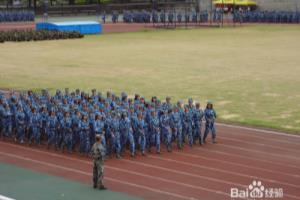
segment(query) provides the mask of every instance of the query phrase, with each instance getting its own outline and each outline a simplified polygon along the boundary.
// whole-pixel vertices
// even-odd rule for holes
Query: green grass
[[[0,87],[4,88],[27,89],[36,89],[47,88],[52,89],[68,87],[89,90],[93,88],[97,88],[102,91],[110,89],[118,93],[124,90],[130,94],[139,93],[147,97],[154,95],[161,97],[169,95],[175,100],[181,99],[186,100],[189,96],[201,102],[203,107],[207,99],[213,100],[220,120],[228,122],[237,122],[243,124],[273,128],[293,132],[300,132],[300,39],[300,26],[282,26],[256,26],[237,28],[157,31],[131,33],[109,34],[98,36],[87,36],[81,40],[50,41],[23,43],[9,43],[1,44],[0,51]]]

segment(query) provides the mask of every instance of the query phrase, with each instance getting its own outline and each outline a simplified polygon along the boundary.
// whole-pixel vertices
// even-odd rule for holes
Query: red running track
[[[176,149],[171,153],[163,151],[161,155],[150,153],[145,157],[139,156],[131,158],[127,155],[122,160],[108,159],[105,165],[105,183],[111,190],[126,193],[146,199],[195,199],[216,200],[230,199],[230,188],[235,187],[242,189],[246,188],[254,180],[259,180],[267,188],[283,188],[284,199],[300,199],[300,137],[262,130],[218,124],[218,144],[213,145],[209,142],[203,146],[196,145],[191,149],[187,147],[181,151]],[[92,176],[92,163],[90,159],[76,155],[64,154],[43,148],[31,147],[0,141],[0,161],[61,177],[85,183],[90,185]]]
[[[105,23],[107,24],[102,24],[103,28],[103,33],[107,33],[124,32],[134,32],[144,30],[148,30],[153,29],[153,25],[152,24],[132,23],[133,24],[121,23],[114,24],[112,23]],[[0,31],[17,30],[34,30],[35,28],[35,23],[33,22],[12,22],[8,23],[0,23]]]

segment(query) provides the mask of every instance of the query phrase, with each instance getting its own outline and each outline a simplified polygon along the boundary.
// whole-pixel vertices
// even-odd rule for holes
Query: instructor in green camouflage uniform
[[[103,177],[104,165],[105,149],[101,142],[102,138],[101,135],[96,135],[96,141],[92,147],[91,154],[92,152],[93,162],[93,186],[94,188],[98,188],[102,190],[104,190],[106,189],[103,184]]]

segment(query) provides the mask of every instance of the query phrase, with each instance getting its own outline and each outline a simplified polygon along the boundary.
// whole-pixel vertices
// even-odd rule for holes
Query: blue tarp
[[[98,34],[102,33],[102,26],[99,22],[93,21],[73,21],[69,22],[47,22],[37,23],[36,25],[36,29],[39,30],[49,30],[66,31],[70,31],[68,32],[75,31],[79,32],[82,34]]]

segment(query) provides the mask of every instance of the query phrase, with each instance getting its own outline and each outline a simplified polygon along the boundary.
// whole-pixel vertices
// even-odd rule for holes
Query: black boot
[[[101,190],[106,190],[108,188],[104,187],[104,185],[102,185],[98,188]]]

